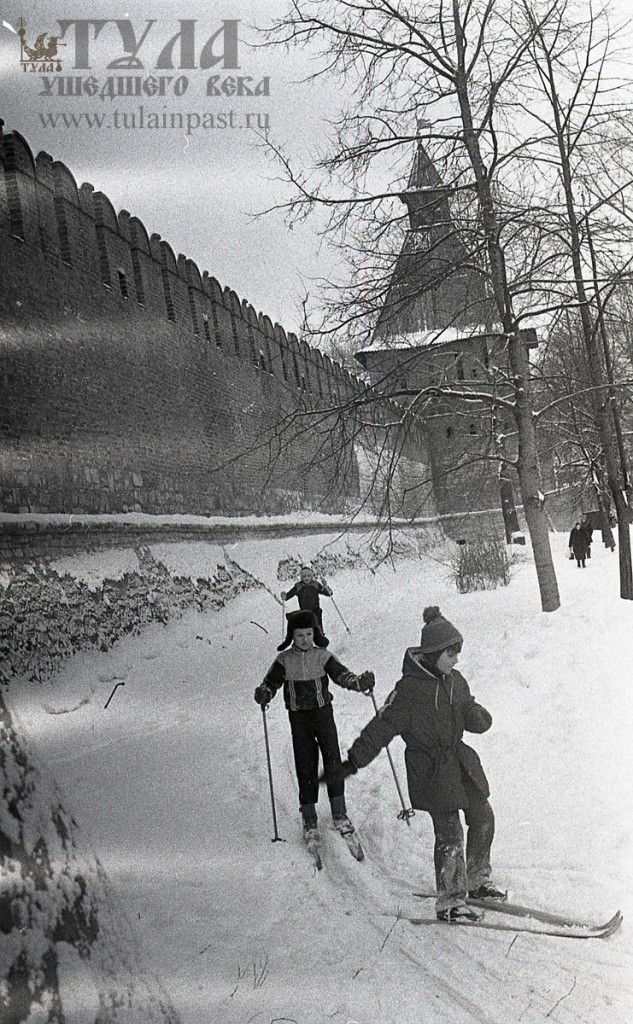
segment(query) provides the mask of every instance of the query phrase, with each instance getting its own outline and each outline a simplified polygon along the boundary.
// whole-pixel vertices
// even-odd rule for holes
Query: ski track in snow
[[[621,906],[626,920],[616,937],[584,943],[516,933],[418,927],[397,919],[398,911],[433,915],[433,902],[416,900],[412,892],[433,887],[431,822],[419,811],[408,826],[396,818],[401,806],[385,754],[347,783],[348,806],[365,850],[365,862],[357,863],[331,825],[325,792],[319,802],[324,869],[316,873],[302,843],[288,721],[280,693],[267,713],[279,833],[285,842],[274,842],[261,713],[251,695],[274,656],[281,626],[278,606],[267,592],[249,592],[218,612],[187,615],[166,627],[153,625],[139,638],[125,638],[109,654],[81,654],[48,685],[15,687],[10,702],[36,753],[61,783],[67,807],[103,864],[137,935],[146,968],[159,976],[187,1024],[266,1024],[283,1019],[304,1024],[626,1024],[633,1020],[630,875],[632,784],[630,745],[630,606],[618,599],[617,558],[598,547],[583,574],[565,559],[566,537],[555,538],[563,607],[552,616],[540,613],[533,566],[527,561],[509,588],[460,596],[437,562],[426,558],[380,574],[346,571],[330,578],[351,634],[347,634],[331,603],[322,601],[332,651],[354,671],[375,669],[379,706],[398,677],[404,648],[417,644],[423,605],[436,602],[466,637],[459,665],[476,696],[494,715],[490,733],[466,738],[479,752],[491,783],[497,827],[492,866],[514,900],[601,922]],[[370,699],[332,686],[343,754],[374,711]],[[401,739],[390,748],[406,795]],[[105,708],[115,682],[125,681]]]

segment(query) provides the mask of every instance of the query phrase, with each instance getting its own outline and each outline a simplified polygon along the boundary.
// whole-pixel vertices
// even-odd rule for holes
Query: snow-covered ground
[[[186,1024],[508,1024],[629,1024],[633,1020],[632,867],[633,782],[631,664],[633,660],[632,605],[619,599],[617,558],[597,544],[585,571],[566,559],[566,537],[554,540],[563,608],[551,615],[541,613],[530,554],[508,588],[459,596],[441,563],[428,556],[376,572],[346,571],[330,578],[349,635],[331,604],[323,601],[331,648],[352,670],[375,669],[380,704],[398,677],[404,648],[417,644],[423,606],[437,603],[466,637],[459,665],[477,699],[493,713],[493,729],[468,741],[479,751],[491,784],[498,831],[493,851],[496,880],[509,888],[515,900],[601,922],[621,907],[624,927],[608,941],[582,941],[500,931],[416,926],[396,918],[399,910],[432,916],[433,908],[410,895],[433,885],[431,824],[421,812],[407,826],[396,817],[401,806],[385,754],[348,783],[348,807],[363,839],[367,859],[359,865],[330,826],[326,799],[320,801],[326,868],[316,874],[302,845],[287,716],[279,695],[267,713],[280,841],[274,841],[261,709],[253,702],[253,689],[274,657],[281,633],[281,609],[266,591],[248,592],[220,612],[196,614],[121,641],[111,653],[78,656],[47,686],[22,687],[9,695],[13,710],[39,758],[50,767],[65,793],[65,804],[104,866],[138,937],[147,971],[159,976]],[[336,716],[344,752],[374,711],[370,699],[334,687]],[[288,555],[288,540],[267,541],[269,564]],[[69,1024],[85,1022],[78,984]],[[391,749],[404,786],[403,745],[398,738]],[[268,578],[276,593],[284,585]]]

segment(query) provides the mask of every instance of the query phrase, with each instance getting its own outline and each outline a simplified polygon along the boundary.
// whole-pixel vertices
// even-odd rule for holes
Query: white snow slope
[[[346,571],[330,579],[349,634],[331,604],[323,600],[331,648],[352,670],[375,669],[379,705],[398,678],[404,648],[418,643],[423,606],[436,602],[466,637],[459,665],[476,697],[494,716],[490,732],[472,737],[490,780],[497,825],[493,865],[497,882],[509,887],[513,900],[601,922],[621,907],[626,921],[614,938],[588,941],[445,926],[418,927],[397,918],[398,910],[433,916],[433,902],[414,900],[413,891],[433,887],[432,832],[429,816],[419,812],[408,827],[396,817],[401,806],[385,754],[348,782],[348,804],[365,846],[366,860],[357,864],[331,826],[326,798],[319,800],[326,867],[316,874],[302,845],[288,723],[280,694],[267,712],[278,826],[283,842],[274,841],[261,709],[253,702],[253,690],[277,652],[282,612],[266,591],[248,593],[218,613],[196,614],[121,642],[111,653],[83,655],[71,661],[49,686],[17,687],[10,702],[36,753],[61,783],[66,805],[101,860],[139,937],[146,970],[159,976],[186,1024],[536,1024],[629,1024],[633,1020],[632,857],[633,760],[631,750],[633,606],[619,598],[617,558],[597,544],[585,571],[566,559],[566,537],[554,541],[563,606],[554,614],[541,613],[531,553],[508,588],[460,596],[441,565],[429,557],[375,573]],[[370,699],[335,687],[335,710],[343,752],[374,712]],[[74,1006],[67,1008],[69,1024],[89,1024],[78,986]],[[394,760],[406,795],[401,739],[392,743]],[[277,543],[279,558],[287,554],[289,541],[280,539]]]

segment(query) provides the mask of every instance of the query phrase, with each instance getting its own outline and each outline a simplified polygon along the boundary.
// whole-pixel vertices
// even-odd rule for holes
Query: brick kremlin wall
[[[325,410],[369,397],[366,385],[329,358],[285,331],[172,248],[127,211],[116,213],[107,197],[88,183],[78,187],[68,167],[42,152],[35,159],[25,140],[15,132],[0,135],[0,509],[5,512],[84,512],[219,513],[280,512],[305,506],[338,512],[362,498],[357,450],[365,448],[364,463],[384,446],[384,430],[364,427],[354,415],[335,416]],[[428,475],[424,436],[418,428],[396,442],[403,455],[400,478],[392,481],[393,497],[407,489],[410,475]],[[362,412],[379,423],[395,419],[387,402]],[[416,513],[435,511],[431,493]]]

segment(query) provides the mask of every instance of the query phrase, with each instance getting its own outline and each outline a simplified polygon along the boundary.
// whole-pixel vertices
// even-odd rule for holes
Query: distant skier
[[[585,562],[587,555],[587,535],[580,522],[581,521],[577,521],[571,531],[569,539],[569,549],[577,563],[577,567],[586,567]]]
[[[354,674],[326,649],[326,641],[312,611],[293,611],[287,614],[287,635],[275,660],[268,670],[262,683],[255,690],[255,701],[262,706],[270,703],[278,689],[283,686],[285,704],[289,717],[305,842],[319,841],[316,805],[318,801],[318,767],[319,749],[325,770],[340,768],[341,762],[337,731],[332,708],[332,696],[328,688],[329,678],[344,688],[369,694],[374,686],[373,673]],[[335,827],[344,837],[355,831],[347,816],[343,775],[338,775],[327,787]]]
[[[287,592],[281,592],[281,597],[284,602],[297,596],[300,609],[312,611],[322,632],[323,632],[322,610],[320,606],[320,595],[331,597],[334,591],[323,581],[318,581],[313,570],[308,566],[303,566],[300,571],[300,580]]]
[[[478,920],[482,913],[467,903],[467,897],[504,900],[507,894],[491,882],[490,852],[494,835],[495,819],[488,799],[489,786],[477,753],[462,741],[463,731],[482,733],[490,728],[492,720],[488,711],[476,703],[463,676],[454,669],[464,640],[458,630],[433,606],[424,609],[420,647],[405,650],[403,674],[376,717],[366,726],[350,748],[347,759],[336,772],[345,778],[369,764],[396,735],[401,735],[406,745],[405,760],[410,801],[413,808],[427,811],[431,816],[435,833],[436,915],[441,921]],[[460,810],[463,810],[468,830],[465,856]]]

